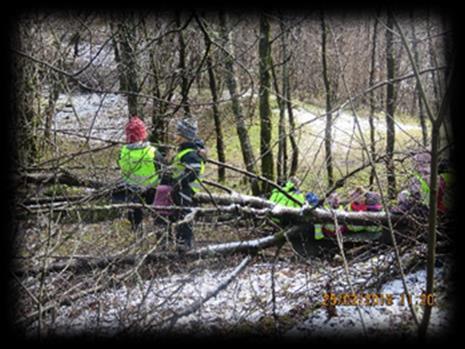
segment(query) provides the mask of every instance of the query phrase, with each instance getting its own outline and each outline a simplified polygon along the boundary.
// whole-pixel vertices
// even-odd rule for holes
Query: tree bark
[[[138,73],[136,53],[136,46],[137,30],[133,15],[129,15],[128,17],[120,20],[118,24],[119,58],[121,67],[120,71],[124,76],[123,80],[120,78],[124,85],[123,87],[126,92],[131,92],[127,94],[128,109],[129,117],[136,115],[138,115],[138,100],[137,93],[139,92]],[[138,116],[143,117],[143,114]]]
[[[35,162],[38,156],[38,140],[34,130],[38,121],[33,108],[35,92],[37,88],[37,82],[34,65],[29,60],[19,56],[14,56],[12,73],[14,92],[12,97],[15,103],[12,103],[13,114],[14,126],[10,128],[8,134],[11,132],[13,151],[16,155],[11,157],[10,164],[14,164],[13,168],[28,167]],[[16,43],[17,49],[21,52],[29,52],[32,45],[29,32],[31,30],[26,21],[17,26],[17,30],[14,34],[16,40],[12,40],[12,43]]]
[[[182,30],[178,31],[179,55],[179,63],[178,67],[181,75],[181,95],[182,99],[181,103],[183,108],[186,115],[191,115],[189,104],[188,94],[189,90],[189,80],[187,75],[186,62],[186,47]],[[176,12],[176,24],[178,28],[181,26],[181,14],[178,12]]]
[[[228,28],[226,16],[223,12],[220,12],[219,18],[220,24],[220,33],[225,49],[230,54],[226,54],[224,58],[225,64],[225,79],[231,98],[232,108],[235,119],[236,129],[239,139],[244,163],[247,171],[256,174],[255,164],[255,160],[248,133],[245,123],[237,93],[237,84],[235,76],[233,53],[232,44]],[[249,178],[251,188],[253,195],[260,195],[260,190],[259,185],[256,179]]]
[[[211,55],[210,53],[206,60],[209,79],[209,84],[210,90],[212,97],[212,109],[215,129],[216,141],[216,145],[218,161],[225,163],[226,161],[224,145],[224,141],[220,115],[218,107],[218,89],[215,74],[213,68]],[[223,184],[225,180],[225,167],[218,167],[218,181]],[[209,38],[205,37],[206,46]]]
[[[428,141],[428,132],[426,122],[426,117],[424,109],[423,101],[420,94],[419,89],[419,84],[417,81],[416,86],[416,94],[418,103],[419,111],[419,116],[422,133],[423,146],[427,147]],[[417,66],[420,67],[420,60],[419,56],[417,39],[416,35],[414,17],[413,13],[410,13],[410,17],[412,36],[413,43],[412,44],[412,49]]]
[[[395,168],[393,160],[393,155],[395,144],[395,129],[394,116],[396,104],[395,91],[395,85],[392,83],[388,83],[386,90],[386,123],[387,127],[386,144],[386,164],[388,188],[388,197],[391,199],[395,199],[396,195],[396,185]],[[388,13],[387,19],[386,36],[386,57],[387,79],[391,80],[395,78],[395,57],[393,41],[393,17],[392,13]]]
[[[327,30],[324,16],[324,12],[321,12],[321,18],[320,16],[321,24],[322,54],[323,77],[326,95],[326,115],[325,138],[325,160],[328,179],[328,187],[332,187],[334,183],[333,169],[332,162],[332,113],[331,114],[332,106],[332,90],[330,81],[329,77],[327,59],[327,51],[326,42]]]
[[[430,182],[429,210],[428,223],[427,259],[427,264],[426,271],[427,275],[426,280],[426,295],[432,295],[434,291],[434,272],[436,256],[436,249],[437,209],[438,181],[438,171],[440,139],[440,131],[441,123],[434,122],[432,126],[431,147]],[[432,305],[426,302],[424,306],[424,310],[422,320],[420,324],[419,332],[420,336],[424,338],[428,327],[432,309]]]
[[[271,64],[270,25],[265,14],[260,15],[260,29],[259,52],[259,72],[260,76],[259,93],[260,128],[260,144],[261,168],[262,176],[272,181],[274,180],[273,161],[273,153],[271,147],[272,126],[271,117],[271,111],[269,101],[269,92],[271,88],[270,70]],[[267,183],[263,183],[262,193],[269,197],[271,190]]]
[[[119,45],[119,29],[114,27],[115,26],[112,20],[109,24],[112,37],[112,44],[114,52],[115,62],[117,66],[118,71],[119,85],[119,91],[127,91],[127,87],[126,76],[123,64],[121,60],[121,55]]]
[[[292,53],[289,53],[289,60],[286,59],[286,61],[283,65],[283,90],[282,92],[287,110],[289,121],[289,138],[292,150],[290,171],[289,172],[289,176],[294,176],[297,172],[299,156],[299,151],[295,137],[295,130],[296,130],[294,117],[293,114],[291,86],[290,81],[289,66],[290,58],[292,57]],[[283,57],[288,57],[288,49],[287,45],[288,41],[288,32],[286,26],[285,21],[283,17],[281,17],[281,23],[280,21],[281,31],[285,33],[281,36],[282,51]]]
[[[279,89],[278,82],[278,78],[274,67],[274,63],[272,61],[271,65],[271,69],[273,81],[277,102],[279,109],[278,137],[278,153],[276,170],[278,183],[286,179],[287,177],[287,145],[286,124],[285,111],[286,105],[284,100]],[[285,60],[284,56],[282,60]]]
[[[331,210],[306,206],[302,208],[294,208],[277,205],[267,200],[258,197],[235,193],[231,194],[199,193],[195,193],[195,199],[200,204],[214,204],[216,207],[201,207],[153,206],[135,203],[100,205],[92,204],[84,205],[78,202],[72,204],[64,202],[58,202],[54,204],[36,204],[27,206],[29,213],[41,213],[45,214],[50,212],[51,207],[53,207],[53,213],[62,212],[71,212],[75,211],[84,212],[90,211],[95,212],[106,212],[136,208],[142,208],[154,213],[158,209],[169,209],[175,211],[191,210],[192,216],[191,221],[198,217],[210,217],[213,215],[236,214],[242,214],[250,216],[276,218],[289,220],[294,225],[309,223],[333,223],[335,219],[341,224],[352,224],[368,226],[375,224],[382,224],[387,226],[389,217],[394,224],[402,224],[408,222],[408,216],[404,215],[393,215],[387,212],[370,212],[366,211],[360,212],[354,212],[339,210]]]
[[[375,91],[370,91],[370,112],[368,117],[370,128],[370,149],[371,157],[374,158],[376,153],[375,135],[374,116],[376,109]],[[373,27],[373,33],[372,42],[373,44],[371,58],[371,62],[369,80],[369,86],[374,86],[376,67],[376,49],[377,35],[378,13],[375,19]],[[375,178],[375,168],[372,167],[370,172],[369,183],[369,187],[372,188],[374,184]]]
[[[215,128],[217,153],[218,161],[222,162],[226,162],[223,132],[222,130],[221,119],[218,107],[217,85],[212,65],[211,57],[207,57],[207,66],[209,78],[209,84],[213,103],[212,108]],[[225,169],[222,167],[218,167],[218,181],[223,184],[225,180]]]

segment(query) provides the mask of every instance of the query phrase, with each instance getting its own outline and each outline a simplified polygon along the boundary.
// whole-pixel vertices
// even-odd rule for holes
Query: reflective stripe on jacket
[[[349,231],[350,232],[360,232],[366,230],[366,228],[365,226],[355,225],[349,225],[348,223],[347,228]],[[352,212],[362,212],[366,211],[366,205],[360,205],[360,208],[358,209],[353,209],[352,204],[348,204],[347,209],[347,211]]]
[[[128,184],[140,187],[155,187],[158,183],[158,175],[155,163],[156,150],[153,146],[149,145],[138,147],[132,147],[125,144],[121,149],[120,156],[118,163],[123,178]]]
[[[190,186],[194,193],[200,191],[201,187],[201,181],[203,177],[205,170],[205,165],[203,160],[198,163],[191,163],[187,164],[182,161],[183,157],[188,154],[197,150],[194,148],[185,148],[177,153],[172,162],[173,168],[173,180],[180,180],[183,175],[186,169],[194,171],[197,176],[195,180],[189,183],[189,187]]]
[[[415,177],[416,177],[420,184],[420,188],[421,200],[422,203],[428,206],[429,204],[430,187],[428,183],[423,177],[419,172],[415,173]]]

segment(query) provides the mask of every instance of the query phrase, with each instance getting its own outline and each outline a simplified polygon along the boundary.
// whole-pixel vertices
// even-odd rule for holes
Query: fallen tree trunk
[[[103,205],[76,205],[72,203],[64,203],[62,202],[44,205],[31,205],[27,206],[27,211],[36,213],[59,212],[86,211],[105,211],[138,208],[143,208],[151,211],[155,214],[158,209],[164,209],[190,211],[195,212],[195,216],[205,216],[214,214],[231,213],[239,213],[279,219],[287,219],[296,223],[333,223],[335,219],[341,224],[373,225],[378,224],[387,225],[388,218],[395,224],[407,224],[408,217],[401,215],[393,215],[387,211],[375,212],[348,212],[341,210],[331,210],[306,206],[299,208],[294,208],[279,206],[267,200],[252,196],[235,193],[231,195],[221,194],[209,194],[199,193],[194,196],[198,203],[214,203],[216,208],[204,207],[178,207],[174,206],[166,207],[160,207],[131,203]]]
[[[85,256],[63,257],[67,261],[61,261],[49,264],[47,268],[17,268],[14,272],[17,276],[36,275],[43,273],[48,274],[65,270],[74,273],[83,273],[91,271],[95,269],[103,269],[111,266],[116,267],[132,266],[137,265],[139,261],[143,260],[147,262],[164,262],[181,259],[186,260],[193,260],[222,257],[234,254],[244,254],[253,255],[264,249],[279,245],[285,243],[286,239],[291,239],[301,231],[302,226],[294,226],[286,231],[280,232],[273,235],[262,238],[243,241],[239,241],[210,245],[203,247],[195,248],[184,253],[166,251],[149,253],[144,255],[123,255],[119,254],[114,256],[100,257]]]
[[[58,184],[63,184],[71,186],[76,186],[92,188],[98,189],[101,188],[106,187],[110,184],[99,181],[89,179],[81,178],[68,172],[64,170],[60,170],[59,172],[53,173],[30,173],[22,174],[17,178],[18,182],[22,183],[39,184],[43,185]]]

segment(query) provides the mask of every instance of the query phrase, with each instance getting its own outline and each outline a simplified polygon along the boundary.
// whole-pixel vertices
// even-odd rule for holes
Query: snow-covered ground
[[[231,273],[232,267],[218,271],[204,270],[196,273],[180,274],[145,281],[136,287],[122,287],[111,289],[100,294],[88,296],[80,300],[77,308],[76,304],[59,308],[55,323],[57,333],[99,332],[109,334],[125,329],[137,319],[137,328],[151,327],[158,330],[166,329],[167,323],[163,323],[162,319],[174,313],[179,313],[195,302],[205,298],[208,293],[216,289],[221,282]],[[174,328],[175,331],[186,331],[190,332],[200,329],[200,333],[205,334],[211,333],[226,326],[232,326],[247,322],[255,322],[272,313],[270,264],[255,264],[248,268],[227,288],[201,306],[200,310],[180,319]],[[303,296],[309,292],[312,286],[308,279],[308,275],[301,272],[298,267],[287,263],[280,263],[276,265],[275,281],[277,314],[285,314],[301,300]]]
[[[127,102],[124,96],[116,94],[100,94],[93,93],[89,94],[71,95],[65,94],[61,94],[57,102],[57,112],[53,120],[53,128],[58,131],[63,131],[83,136],[89,136],[105,140],[118,141],[124,141],[124,126],[128,119],[127,112]]]
[[[180,318],[172,328],[166,319],[187,309],[195,302],[205,299],[208,293],[216,289],[234,268],[212,270],[204,269],[189,273],[178,273],[168,276],[142,281],[136,285],[110,288],[101,293],[89,295],[69,305],[59,307],[56,312],[53,327],[57,334],[96,333],[110,335],[128,330],[164,331],[170,329],[176,332],[203,335],[213,334],[230,329],[243,329],[246,324],[254,324],[273,315],[271,263],[257,263],[248,267],[225,289],[204,303],[200,309],[187,316]],[[335,292],[349,292],[341,268],[336,269],[306,266],[295,263],[280,262],[275,265],[274,282],[277,316],[292,316],[292,310],[303,306],[310,308],[321,304],[328,278],[332,277]],[[368,335],[377,336],[385,334],[415,335],[415,327],[407,305],[399,305],[401,295],[404,291],[400,280],[396,279],[383,285],[379,293],[393,295],[394,304],[382,306],[362,306],[361,310]],[[302,319],[293,319],[296,324],[283,335],[288,337],[325,336],[338,337],[362,335],[360,316],[356,306],[337,306],[337,316],[329,318],[324,307],[318,308]],[[440,333],[450,325],[450,309],[443,300],[444,293],[438,293],[430,324],[430,333]],[[418,302],[425,286],[425,270],[420,270],[407,275],[406,280],[414,303]],[[352,283],[359,286],[365,282],[367,275],[357,272],[358,268],[377,262],[375,258],[354,266],[351,270]],[[446,279],[447,267],[436,268],[436,280]],[[415,305],[416,311],[421,313],[421,306]],[[385,257],[384,261],[389,262],[391,257]]]
[[[353,114],[342,110],[341,112],[333,114],[333,118],[332,137],[339,142],[344,142],[355,135],[360,135]],[[306,123],[311,128],[313,132],[323,137],[326,124],[326,116],[317,115],[303,108],[295,108],[294,113],[297,123],[301,124]],[[420,126],[418,125],[405,124],[400,122],[395,122],[396,131],[401,133],[420,130]],[[386,131],[386,121],[375,118],[375,122],[376,134],[381,135],[385,135]],[[367,136],[370,128],[368,119],[363,117],[358,116],[358,121],[363,132],[367,132]]]
[[[396,279],[383,285],[379,294],[384,296],[392,295],[393,305],[366,305],[360,306],[361,316],[356,306],[348,305],[337,306],[337,316],[329,318],[327,314],[327,310],[323,307],[317,310],[307,319],[290,330],[287,335],[294,336],[330,336],[331,338],[342,337],[349,335],[360,336],[364,335],[362,317],[367,336],[388,335],[392,336],[415,335],[415,324],[410,310],[401,279]],[[424,269],[406,275],[406,281],[411,297],[411,301],[420,321],[423,308],[422,303],[426,281],[426,273]],[[438,305],[433,307],[429,328],[429,335],[442,334],[452,322],[452,308],[450,304],[447,306],[442,299],[436,299]],[[435,269],[436,279],[440,280],[444,278],[445,268]]]
[[[53,121],[55,130],[64,130],[88,136],[89,134],[93,137],[116,141],[124,141],[124,125],[128,118],[127,113],[127,101],[125,96],[117,94],[101,94],[91,93],[75,95],[60,94],[57,104],[57,112]],[[333,115],[333,127],[332,136],[336,142],[343,143],[355,135],[357,139],[358,132],[353,115],[345,111]],[[297,123],[306,123],[313,133],[323,138],[326,125],[326,118],[317,115],[303,108],[295,108],[294,112]],[[420,130],[420,126],[396,122],[396,132],[401,133]],[[384,136],[386,132],[386,124],[375,120],[376,132],[379,136]],[[363,131],[369,131],[368,119],[359,117],[358,120]]]

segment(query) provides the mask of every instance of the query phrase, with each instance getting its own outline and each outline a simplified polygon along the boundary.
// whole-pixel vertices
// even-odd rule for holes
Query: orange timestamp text
[[[417,296],[410,294],[400,293],[402,294],[380,293],[323,293],[322,306],[328,307],[329,306],[384,306],[401,305],[399,306],[414,304],[432,306],[436,305],[436,300],[434,294],[428,293],[423,293]]]

